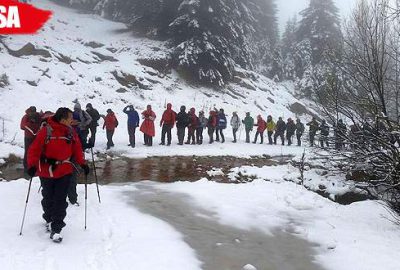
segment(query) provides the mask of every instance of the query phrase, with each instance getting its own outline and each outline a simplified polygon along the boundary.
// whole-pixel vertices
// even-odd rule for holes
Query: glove
[[[82,165],[81,166],[82,170],[83,169],[85,176],[87,176],[89,174],[90,170],[89,166],[86,164]]]
[[[36,171],[37,171],[36,167],[30,167],[27,172],[28,175],[32,178],[36,175]]]

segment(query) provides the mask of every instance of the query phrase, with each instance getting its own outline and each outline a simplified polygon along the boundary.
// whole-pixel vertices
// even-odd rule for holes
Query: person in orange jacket
[[[152,111],[152,109],[151,105],[147,105],[147,109],[146,110],[142,112],[142,117],[144,120],[141,125],[140,129],[144,134],[144,141],[145,145],[150,146],[152,146],[153,137],[155,136],[155,127],[154,122],[156,118],[156,114]]]
[[[103,129],[106,129],[107,141],[107,150],[114,146],[113,140],[112,140],[115,130],[115,129],[118,125],[119,124],[114,112],[110,109],[107,110],[107,115],[106,115],[104,120]]]

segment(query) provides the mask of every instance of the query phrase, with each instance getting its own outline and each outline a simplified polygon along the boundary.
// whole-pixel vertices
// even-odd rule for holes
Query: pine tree
[[[297,74],[296,73],[295,58],[294,60],[296,46],[297,20],[296,15],[294,17],[288,20],[286,24],[285,30],[282,36],[281,44],[282,64],[282,71],[283,69],[282,79],[289,80],[295,80]]]

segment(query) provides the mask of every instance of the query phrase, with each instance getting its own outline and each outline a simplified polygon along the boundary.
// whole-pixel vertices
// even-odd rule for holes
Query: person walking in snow
[[[161,141],[160,145],[165,145],[165,138],[167,134],[167,146],[171,145],[172,136],[171,131],[175,124],[176,119],[176,115],[175,111],[172,110],[172,104],[168,102],[167,107],[167,108],[164,112],[161,119],[160,123],[160,127],[162,127],[162,130]]]
[[[127,124],[129,139],[129,145],[127,146],[132,146],[130,147],[135,148],[135,138],[136,128],[139,127],[139,121],[140,121],[138,112],[135,110],[133,105],[127,105],[123,110],[124,113],[127,114],[128,117]]]
[[[114,147],[113,138],[114,132],[118,125],[119,124],[114,112],[110,109],[108,109],[107,112],[107,114],[104,119],[103,130],[106,129],[107,143],[107,150],[108,150],[112,147]]]
[[[254,120],[252,116],[251,118],[250,112],[246,112],[246,116],[242,122],[245,126],[246,138],[246,143],[250,143],[250,133],[253,129],[254,125]]]
[[[260,114],[259,116],[258,114],[257,118],[257,122],[256,127],[257,125],[257,131],[254,139],[253,144],[255,144],[257,143],[257,139],[260,134],[260,140],[261,140],[260,144],[263,144],[263,141],[264,137],[263,137],[265,129],[266,129],[266,123]]]
[[[347,128],[342,119],[339,119],[336,127],[335,128],[335,147],[337,150],[341,150],[344,146],[344,141],[347,134]]]
[[[329,133],[329,127],[326,122],[327,121],[323,120],[319,128],[320,132],[320,144],[321,148],[324,148],[325,146],[329,147],[328,139]]]
[[[196,140],[197,144],[201,145],[203,142],[203,130],[207,127],[208,119],[205,117],[204,112],[205,111],[200,111],[199,114],[198,121],[198,125],[196,131]]]
[[[275,130],[276,126],[275,121],[274,123],[273,119],[271,115],[268,115],[267,119],[267,123],[266,128],[267,129],[268,141],[269,145],[272,145],[273,143],[273,141],[272,136]]]
[[[195,132],[197,128],[198,124],[198,118],[195,113],[195,108],[191,108],[188,114],[189,119],[188,130],[188,136],[187,140],[185,144],[190,144],[194,145],[196,144],[195,137]]]
[[[35,106],[31,106],[25,111],[25,115],[22,118],[20,123],[20,127],[24,132],[24,160],[23,158],[24,172],[26,173],[28,168],[27,165],[27,156],[28,150],[34,139],[35,139],[36,135],[40,128],[41,123],[41,119],[40,114],[36,112],[36,108]]]
[[[241,121],[239,117],[238,116],[237,112],[233,112],[232,117],[230,121],[230,126],[231,124],[233,135],[233,139],[234,137],[233,143],[236,143],[237,141],[237,139],[236,134],[240,127],[241,123]]]
[[[207,125],[209,138],[209,142],[211,145],[214,141],[214,139],[213,135],[217,125],[217,112],[215,110],[211,110],[213,111],[210,111]]]
[[[296,125],[292,119],[290,117],[287,121],[286,128],[286,137],[288,142],[288,146],[291,146],[293,137],[295,133],[296,129]]]
[[[223,130],[226,129],[227,125],[227,121],[226,116],[223,109],[220,109],[217,115],[217,119],[216,134],[216,141],[219,142],[219,137],[221,137],[221,143],[224,143],[225,141]]]
[[[42,197],[43,217],[46,222],[46,226],[50,232],[50,238],[55,242],[61,242],[62,238],[61,234],[62,228],[66,225],[64,221],[68,204],[66,200],[73,170],[75,169],[71,161],[72,158],[83,170],[86,176],[89,174],[90,169],[86,163],[78,135],[72,127],[73,117],[73,112],[67,108],[60,108],[56,111],[55,115],[48,119],[47,125],[41,128],[28,151],[28,174],[30,177],[39,176],[41,181],[42,189]]]
[[[296,129],[297,145],[300,146],[301,146],[301,138],[303,134],[305,129],[304,125],[299,118],[298,120],[297,118],[296,123]]]
[[[74,123],[75,130],[76,130],[81,141],[81,146],[84,151],[87,147],[87,139],[89,132],[89,126],[92,121],[92,119],[90,115],[85,111],[81,109],[81,106],[78,101],[74,106],[73,119],[75,120]]]
[[[89,125],[90,136],[88,145],[90,149],[91,148],[94,147],[96,138],[97,126],[99,125],[98,122],[100,118],[100,115],[98,111],[94,108],[93,107],[91,103],[88,103],[86,106],[86,111],[90,116],[92,119],[92,120]]]
[[[180,112],[177,114],[176,119],[177,132],[178,142],[179,145],[183,145],[185,134],[185,130],[186,128],[189,124],[189,117],[187,113],[186,112],[186,108],[185,106],[181,106],[180,108]]]
[[[152,146],[153,138],[155,135],[155,127],[154,122],[156,118],[156,114],[152,111],[152,109],[151,105],[147,105],[147,109],[146,110],[142,112],[142,117],[144,120],[141,125],[140,129],[144,134],[144,144],[147,146]]]
[[[315,135],[319,129],[319,124],[314,116],[312,119],[313,120],[308,123],[307,122],[307,126],[309,126],[309,134],[310,146],[314,146]]]
[[[276,124],[274,139],[274,143],[276,146],[277,142],[277,138],[280,137],[282,145],[283,145],[285,144],[285,140],[284,135],[286,128],[286,124],[280,116]]]

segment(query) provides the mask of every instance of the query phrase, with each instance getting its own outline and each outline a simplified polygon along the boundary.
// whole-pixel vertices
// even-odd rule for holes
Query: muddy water
[[[260,166],[270,166],[287,163],[290,157],[285,156],[274,158],[268,157],[238,158],[229,156],[219,157],[174,156],[172,157],[151,157],[143,159],[135,159],[121,158],[96,161],[96,171],[100,185],[102,184],[136,182],[146,180],[161,182],[188,181],[196,181],[204,177],[209,177],[207,172],[213,168],[220,168],[224,173],[228,173],[231,168],[249,165]],[[8,163],[0,169],[3,173],[0,177],[9,180],[19,179],[24,177],[22,164],[18,163]],[[228,182],[227,176],[216,176],[211,180],[221,182]],[[89,178],[90,183],[94,181],[93,173]],[[81,178],[78,182],[83,183],[85,179]]]
[[[130,199],[130,203],[144,213],[159,218],[172,226],[184,236],[184,241],[195,251],[198,258],[203,264],[201,269],[208,270],[240,270],[247,264],[251,264],[259,270],[322,270],[320,266],[313,262],[313,245],[289,233],[290,227],[286,231],[276,230],[271,237],[257,230],[246,231],[219,224],[216,220],[214,213],[195,206],[187,195],[173,193],[157,189],[150,183],[143,183],[135,185],[140,189],[137,191],[125,193]]]

